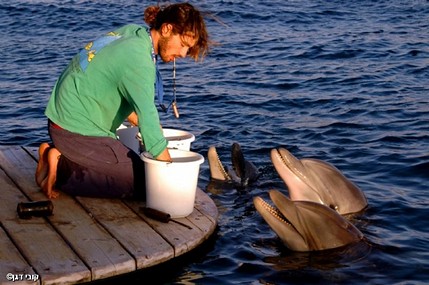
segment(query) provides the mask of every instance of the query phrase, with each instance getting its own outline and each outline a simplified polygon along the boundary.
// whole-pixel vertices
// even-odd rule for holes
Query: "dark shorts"
[[[144,163],[136,153],[125,146],[118,140],[108,137],[104,137],[84,136],[70,132],[50,123],[49,126],[49,133],[54,145],[61,154],[58,164],[56,187],[60,190],[74,196],[82,196],[106,198],[133,198],[144,199],[145,195],[145,178]]]

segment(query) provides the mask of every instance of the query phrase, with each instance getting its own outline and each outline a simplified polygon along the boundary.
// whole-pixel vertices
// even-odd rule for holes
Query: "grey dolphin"
[[[342,215],[359,212],[367,206],[367,199],[361,190],[344,176],[339,170],[332,165],[321,160],[306,158],[299,160],[287,150],[283,148],[271,150],[271,159],[275,168],[288,188],[290,199],[294,201],[302,200],[316,202],[327,206],[335,210]]]
[[[233,143],[231,150],[231,159],[233,167],[233,171],[228,171],[227,167],[224,166],[219,157],[216,149],[214,146],[210,146],[207,154],[208,158],[209,165],[210,171],[210,177],[213,179],[223,181],[232,182],[244,187],[256,181],[260,175],[258,170],[253,163],[245,159],[240,146],[238,143]]]
[[[363,239],[363,234],[351,223],[335,211],[321,204],[308,201],[292,201],[278,191],[273,190],[268,193],[276,208],[269,204],[260,197],[254,197],[253,201],[256,209],[288,248],[294,251],[313,251],[331,249],[336,248],[357,242]]]

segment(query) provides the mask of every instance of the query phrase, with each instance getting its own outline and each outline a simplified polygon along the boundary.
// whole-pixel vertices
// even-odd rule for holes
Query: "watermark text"
[[[31,281],[35,282],[40,279],[38,274],[19,274],[7,273],[6,278],[9,281],[15,282],[18,281]]]

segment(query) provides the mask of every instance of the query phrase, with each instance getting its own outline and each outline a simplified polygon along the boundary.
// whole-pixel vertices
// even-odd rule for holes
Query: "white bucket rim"
[[[191,142],[195,141],[195,135],[187,131],[178,129],[167,128],[163,128],[163,134],[167,141],[178,141],[185,140]]]
[[[187,131],[183,130],[167,128],[163,128],[163,135],[167,141],[173,143],[177,142],[184,141],[191,143],[191,142],[195,141],[195,135]],[[141,134],[138,130],[135,137],[140,141],[142,141]]]
[[[169,162],[157,160],[148,152],[146,151],[142,152],[140,156],[143,161],[148,163],[155,164],[163,165],[166,164],[191,163],[195,163],[202,164],[204,161],[204,157],[200,154],[196,152],[184,150],[177,149],[173,149],[169,148],[168,150],[169,152],[173,162]]]

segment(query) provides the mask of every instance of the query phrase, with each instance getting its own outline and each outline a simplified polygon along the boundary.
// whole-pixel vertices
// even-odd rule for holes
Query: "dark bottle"
[[[24,202],[20,202],[17,207],[17,211],[19,218],[24,219],[28,219],[32,217],[32,216],[37,217],[44,217],[49,216],[53,214],[53,205],[51,201],[49,200],[45,200],[47,201]]]

